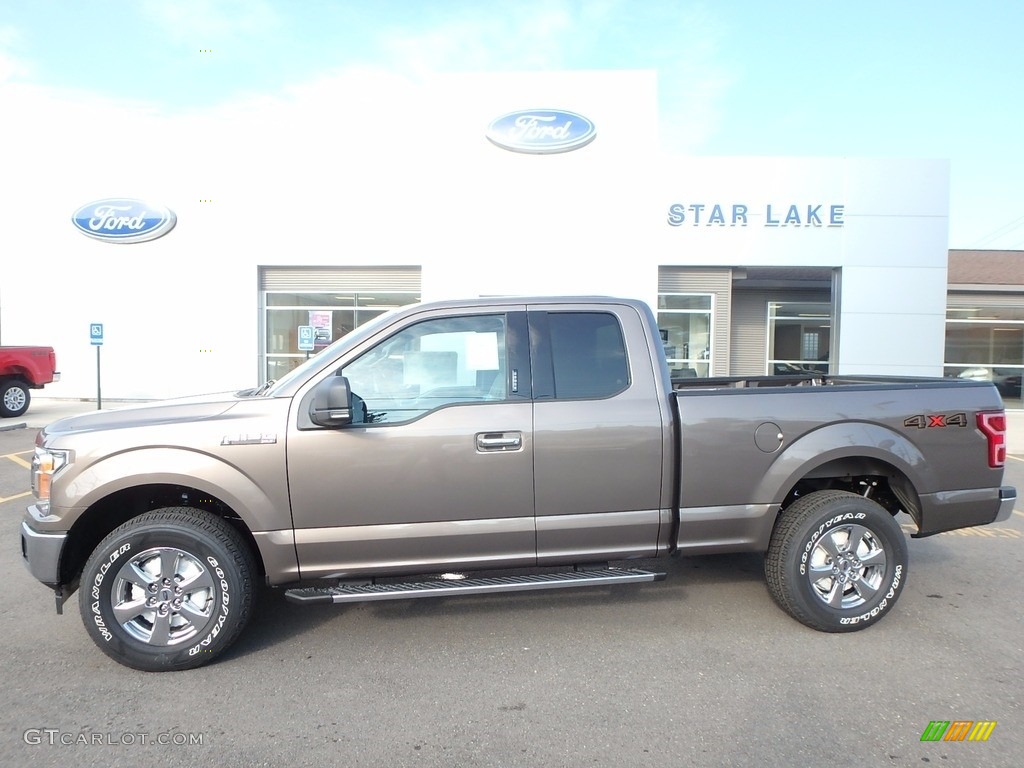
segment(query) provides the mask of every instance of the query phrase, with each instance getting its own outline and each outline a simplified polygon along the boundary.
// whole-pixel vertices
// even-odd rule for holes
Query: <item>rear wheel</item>
[[[81,576],[80,609],[86,628],[95,643],[110,657],[127,666],[148,672],[194,668],[213,660],[231,644],[245,626],[253,607],[256,569],[250,552],[239,534],[224,520],[193,508],[178,507],[151,511],[129,521],[109,534],[91,555]]]
[[[905,583],[909,552],[903,532],[890,513],[871,500],[849,492],[828,490],[812,493],[798,500],[782,512],[773,532],[765,561],[765,576],[771,596],[786,612],[809,627],[826,632],[847,632],[864,628],[878,621],[893,607]]]
[[[18,417],[26,412],[30,402],[30,395],[28,386],[19,380],[11,380],[0,383],[0,417]]]

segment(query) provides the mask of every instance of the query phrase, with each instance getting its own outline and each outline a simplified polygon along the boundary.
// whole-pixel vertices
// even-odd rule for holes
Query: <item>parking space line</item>
[[[25,492],[9,497],[0,497],[0,504],[17,499],[31,495],[31,491],[25,491]]]
[[[942,536],[959,536],[1004,539],[1020,539],[1024,538],[1024,532],[1009,528],[985,526],[977,526],[951,530],[942,532],[937,535]],[[904,524],[900,526],[906,533],[913,533],[917,530],[915,526],[910,524]]]
[[[21,454],[29,454],[33,451],[24,451],[22,452],[2,455],[0,458],[4,458],[8,459],[24,468],[29,469],[31,468],[31,464],[27,461],[21,458]]]

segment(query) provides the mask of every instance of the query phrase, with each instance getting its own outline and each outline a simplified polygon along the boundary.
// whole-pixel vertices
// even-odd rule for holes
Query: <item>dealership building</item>
[[[499,295],[599,294],[641,298],[655,307],[674,377],[783,374],[796,371],[992,378],[1018,408],[1024,356],[1024,260],[1019,252],[948,251],[949,164],[943,160],[776,157],[700,157],[672,155],[659,147],[657,82],[651,71],[455,75],[377,83],[372,97],[339,81],[336,107],[316,111],[301,103],[275,105],[278,122],[213,116],[163,127],[188,139],[147,153],[146,137],[129,138],[100,162],[94,152],[76,151],[70,135],[43,173],[0,195],[10,211],[29,193],[19,227],[0,232],[3,250],[19,257],[0,285],[0,344],[52,344],[57,350],[63,380],[46,391],[54,397],[94,397],[99,360],[104,398],[144,399],[243,388],[281,375],[351,329],[390,308],[422,300]]]

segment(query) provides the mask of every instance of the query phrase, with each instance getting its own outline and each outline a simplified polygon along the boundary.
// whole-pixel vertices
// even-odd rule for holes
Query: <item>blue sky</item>
[[[232,103],[302,88],[337,73],[388,72],[411,77],[432,72],[530,71],[565,69],[652,69],[658,71],[662,146],[668,152],[701,155],[770,155],[936,157],[951,160],[950,247],[1024,249],[1024,101],[1021,97],[1024,66],[1019,54],[1024,31],[1024,3],[1014,0],[808,1],[719,0],[715,2],[620,0],[488,0],[359,0],[0,0],[0,115],[5,87],[38,88],[53,98],[111,100],[170,115],[208,112]]]

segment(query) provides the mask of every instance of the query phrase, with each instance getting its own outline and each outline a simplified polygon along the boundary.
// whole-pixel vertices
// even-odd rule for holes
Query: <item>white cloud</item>
[[[553,5],[534,9],[527,5],[525,12],[509,17],[480,15],[441,22],[424,31],[391,33],[381,44],[394,67],[420,75],[435,72],[459,71],[559,69],[566,66],[569,52],[565,40],[573,25],[573,17],[563,8]]]
[[[30,69],[24,61],[9,51],[15,48],[20,37],[15,27],[0,25],[0,84],[25,77],[30,73]]]
[[[275,29],[280,22],[279,14],[268,0],[146,0],[140,6],[146,16],[153,20],[168,37],[178,42],[215,47],[227,40],[261,34]]]

